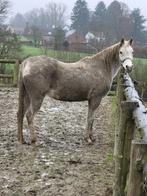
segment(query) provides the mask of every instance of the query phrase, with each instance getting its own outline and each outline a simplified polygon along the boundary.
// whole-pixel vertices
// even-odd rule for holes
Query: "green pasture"
[[[84,57],[89,55],[90,54],[76,52],[60,51],[58,51],[50,49],[44,50],[46,49],[41,48],[37,48],[29,46],[23,46],[22,49],[22,53],[21,55],[23,59],[30,56],[45,55],[49,56],[50,57],[54,58],[67,62],[67,61],[69,62],[73,62],[78,60]]]
[[[43,50],[42,50],[39,48],[37,48],[29,46],[22,46],[21,58],[23,58],[23,59],[27,57],[32,56],[43,55]]]
[[[139,58],[134,58],[134,64],[137,65],[147,65],[147,59]]]
[[[135,66],[132,74],[134,79],[141,81],[147,81],[147,59],[139,58],[135,58],[134,60],[134,64]]]

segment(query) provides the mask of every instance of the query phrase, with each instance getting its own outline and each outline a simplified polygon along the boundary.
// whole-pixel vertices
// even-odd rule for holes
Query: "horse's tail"
[[[23,81],[22,74],[22,72],[20,68],[19,77],[19,92],[18,107],[17,117],[18,129],[18,139],[22,144],[23,142],[23,126],[24,110],[24,99],[26,91],[25,88]]]

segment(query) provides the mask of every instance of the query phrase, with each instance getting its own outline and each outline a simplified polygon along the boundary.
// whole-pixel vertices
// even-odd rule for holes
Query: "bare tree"
[[[65,15],[66,11],[66,7],[65,5],[60,3],[61,4],[58,4],[54,2],[49,2],[46,7],[46,11],[48,23],[51,27],[57,27],[55,28],[59,27],[63,28],[65,25],[65,21],[66,17]]]
[[[0,0],[0,23],[1,25],[4,21],[8,13],[10,6],[10,4],[9,0]]]
[[[40,10],[38,9],[32,9],[32,10],[26,13],[25,13],[24,17],[27,24],[28,22],[29,26],[38,26],[41,24],[39,23],[40,19],[39,21],[40,15]]]
[[[21,29],[25,28],[26,22],[24,17],[21,13],[17,13],[15,16],[10,19],[10,23],[13,28],[23,28]]]
[[[30,26],[35,26],[40,29],[43,33],[47,33],[54,30],[54,28],[58,28],[58,27],[62,28],[65,26],[66,14],[65,16],[66,11],[66,7],[64,4],[58,3],[58,4],[53,2],[49,2],[46,6],[46,8],[34,9],[31,11],[26,13],[24,16],[26,23]]]

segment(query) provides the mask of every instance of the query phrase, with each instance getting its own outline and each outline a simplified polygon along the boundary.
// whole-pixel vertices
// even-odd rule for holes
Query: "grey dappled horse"
[[[35,135],[33,121],[35,113],[39,110],[46,94],[53,98],[58,100],[65,101],[88,101],[88,110],[87,125],[86,129],[85,138],[88,143],[91,143],[93,139],[92,134],[92,128],[94,117],[94,112],[98,107],[100,103],[102,98],[107,94],[111,86],[114,77],[117,73],[120,67],[123,66],[127,70],[131,70],[133,65],[132,62],[133,58],[132,39],[128,41],[122,39],[121,42],[111,46],[93,56],[86,57],[74,63],[66,63],[44,56],[38,56],[29,58],[23,61],[20,68],[19,93],[18,125],[18,139],[20,143],[24,143],[23,132],[23,120],[25,113],[27,118],[28,124],[30,130],[31,138],[32,143],[36,141],[36,137]]]

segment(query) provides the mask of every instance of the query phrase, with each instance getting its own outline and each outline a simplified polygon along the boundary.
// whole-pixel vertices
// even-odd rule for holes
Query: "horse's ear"
[[[124,38],[122,38],[120,43],[120,47],[124,44],[124,40],[125,42]]]
[[[133,41],[132,37],[129,41],[129,43],[132,47]]]

